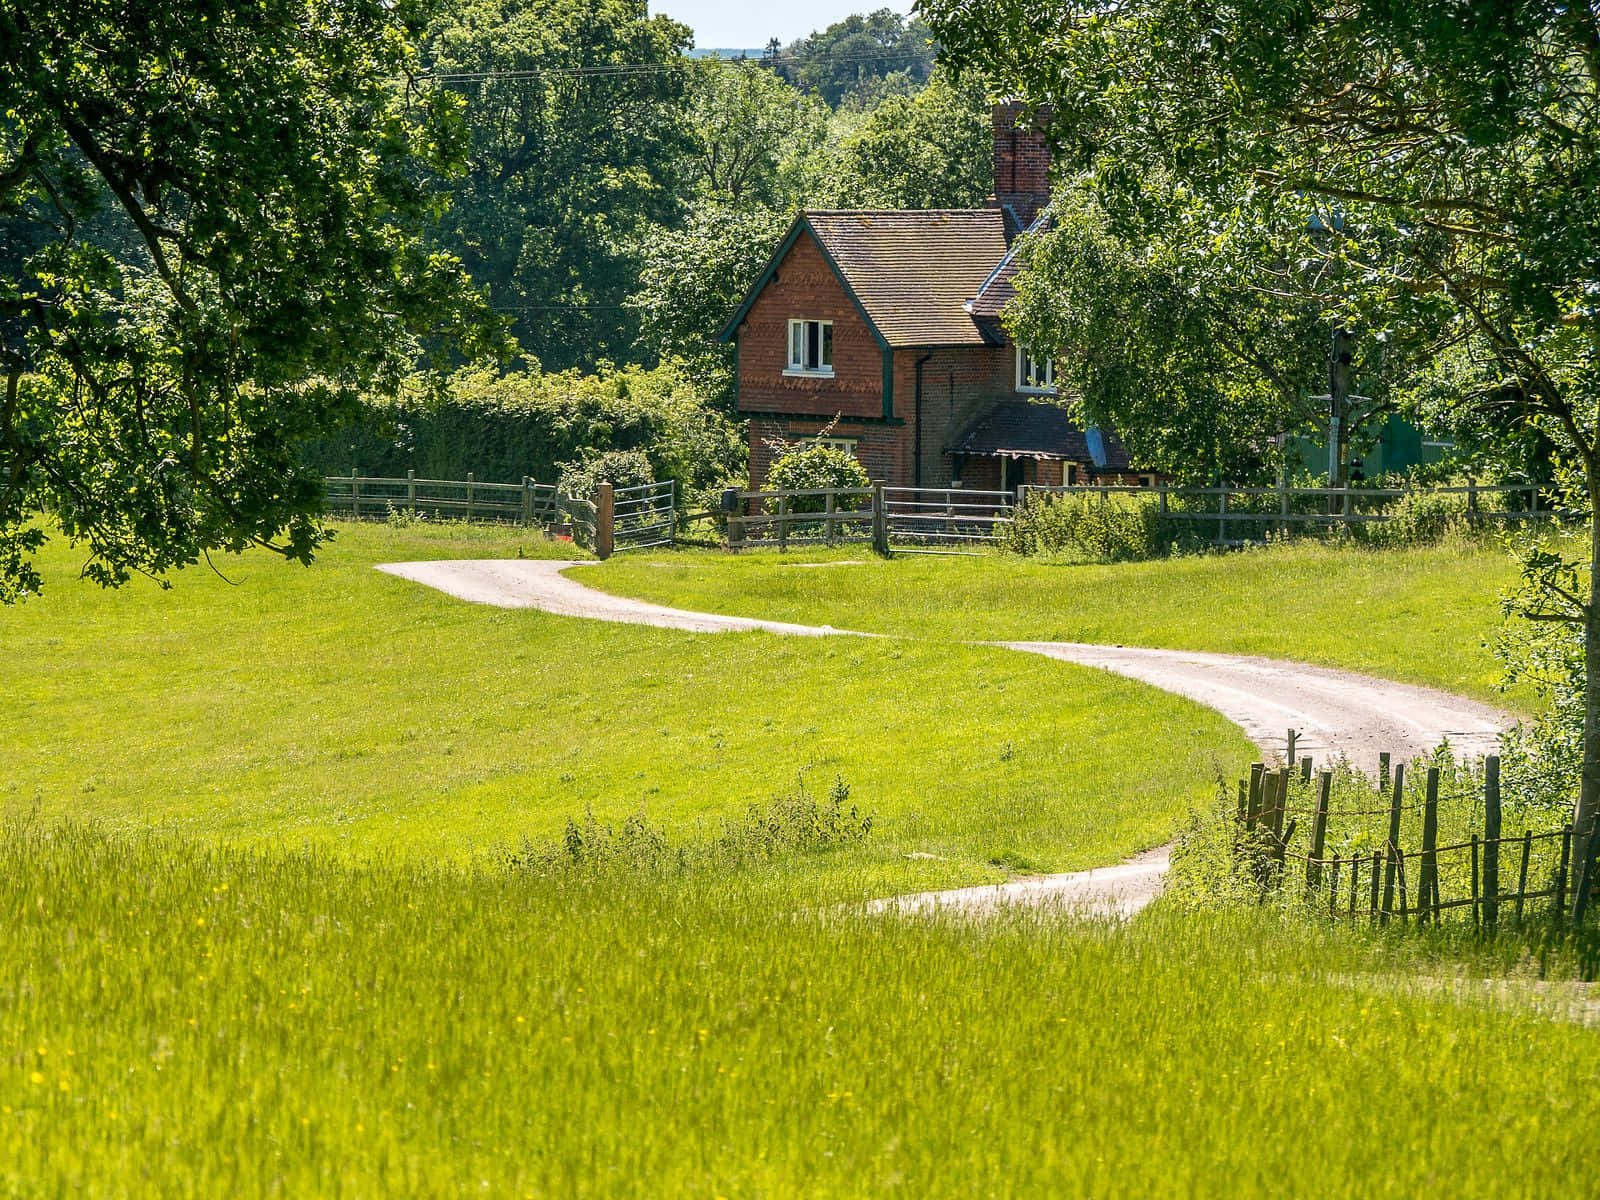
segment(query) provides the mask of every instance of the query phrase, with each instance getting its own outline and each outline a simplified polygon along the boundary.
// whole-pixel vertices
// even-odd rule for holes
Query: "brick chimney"
[[[1021,102],[1009,100],[996,103],[992,113],[994,148],[994,194],[990,203],[1012,212],[1020,229],[1026,229],[1049,202],[1050,150],[1043,131],[1049,120],[1049,108],[1030,112]]]

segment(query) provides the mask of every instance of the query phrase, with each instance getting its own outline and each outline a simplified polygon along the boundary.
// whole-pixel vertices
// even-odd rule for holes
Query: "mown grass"
[[[1425,983],[1432,968],[1403,944],[1377,946],[1257,911],[1187,915],[1156,910],[1132,925],[1098,924],[1016,914],[974,924],[867,917],[846,909],[807,910],[770,879],[646,879],[628,874],[541,880],[409,861],[352,866],[317,853],[265,854],[87,832],[9,828],[0,841],[0,1188],[16,1195],[266,1195],[1181,1196],[1581,1194],[1600,1100],[1591,1066],[1598,1035],[1520,1004],[1497,1009],[1453,1001]]]
[[[1100,565],[1055,563],[1009,556],[872,558],[857,547],[842,551],[648,553],[620,556],[581,575],[592,586],[681,607],[947,640],[1062,640],[1255,654],[1338,667],[1438,688],[1523,710],[1533,704],[1529,695],[1497,691],[1501,671],[1490,646],[1500,622],[1498,595],[1517,575],[1512,556],[1492,541],[1454,540],[1438,546],[1389,551],[1296,542],[1242,553],[1197,555],[1153,562]]]
[[[168,592],[143,583],[110,594],[73,580],[77,560],[60,546],[47,552],[45,595],[1,614],[0,813],[91,816],[121,830],[147,827],[241,844],[326,845],[357,856],[378,852],[469,858],[554,834],[570,819],[618,822],[638,813],[678,837],[712,836],[724,818],[802,787],[819,796],[840,775],[858,806],[877,816],[873,836],[850,860],[870,870],[849,885],[887,891],[1102,864],[1169,838],[1221,771],[1233,773],[1252,753],[1241,735],[1213,712],[1137,684],[1014,653],[910,641],[781,639],[762,634],[699,636],[470,605],[371,569],[376,562],[423,558],[570,554],[572,548],[506,530],[349,525],[309,571],[256,554],[222,565],[232,583],[202,570],[182,573]]]

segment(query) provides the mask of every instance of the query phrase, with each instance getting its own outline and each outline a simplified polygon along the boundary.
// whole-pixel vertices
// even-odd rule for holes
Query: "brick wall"
[[[919,435],[922,454],[922,487],[946,487],[952,480],[952,458],[946,449],[954,438],[997,400],[1014,398],[1015,362],[1013,348],[976,346],[937,350],[924,362],[920,434],[917,426],[915,396],[916,363],[927,351],[902,350],[895,353],[896,412],[908,423],[908,456],[903,484],[912,484],[915,449]]]
[[[809,233],[802,233],[757,299],[738,332],[740,411],[749,413],[774,412],[881,417],[883,409],[883,352]],[[833,378],[784,376],[788,361],[788,321],[794,318],[833,321]]]
[[[906,426],[897,425],[852,423],[842,420],[834,424],[828,436],[855,439],[856,457],[863,465],[870,479],[896,486],[909,480],[909,441]],[[753,416],[749,422],[750,454],[750,485],[753,490],[764,487],[772,463],[779,452],[778,443],[816,436],[829,422],[777,416]]]

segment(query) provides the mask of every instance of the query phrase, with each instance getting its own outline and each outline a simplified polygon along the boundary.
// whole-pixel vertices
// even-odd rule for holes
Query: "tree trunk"
[[[1600,595],[1600,518],[1591,510],[1590,551],[1590,596],[1584,619],[1584,714],[1580,792],[1574,816],[1575,842],[1579,855],[1573,872],[1576,883],[1570,909],[1575,920],[1583,916],[1593,876],[1596,853],[1600,848],[1600,840],[1594,836],[1597,815],[1600,815],[1600,607],[1594,602]],[[1591,468],[1585,472],[1590,496],[1594,497],[1600,473]]]

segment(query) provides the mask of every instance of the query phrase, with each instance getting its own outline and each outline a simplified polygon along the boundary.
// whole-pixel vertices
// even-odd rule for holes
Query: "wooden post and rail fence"
[[[1205,541],[1226,546],[1394,520],[1393,503],[1407,497],[1437,498],[1458,506],[1472,525],[1511,524],[1549,516],[1535,484],[1470,485],[1427,489],[1243,487],[1190,488],[1116,485],[1023,486],[1017,493],[963,488],[891,487],[880,481],[854,488],[725,490],[717,513],[681,514],[679,492],[673,480],[623,487],[603,483],[580,497],[558,484],[483,482],[470,472],[464,480],[364,476],[354,471],[325,480],[329,510],[362,519],[404,513],[423,518],[498,521],[566,530],[597,553],[676,544],[684,524],[710,521],[729,549],[817,544],[870,544],[877,553],[963,553],[1000,543],[1007,528],[1027,506],[1060,496],[1093,498],[1106,505],[1123,496],[1153,504],[1163,519],[1197,527]]]
[[[1476,927],[1493,931],[1508,909],[1518,921],[1531,914],[1530,903],[1547,899],[1550,919],[1563,921],[1569,907],[1574,836],[1572,826],[1504,834],[1499,757],[1485,758],[1482,774],[1479,827],[1444,844],[1439,843],[1441,770],[1426,766],[1420,801],[1407,788],[1406,766],[1396,763],[1390,772],[1386,754],[1370,801],[1357,808],[1332,808],[1333,772],[1324,769],[1313,778],[1309,756],[1294,764],[1291,748],[1288,765],[1272,767],[1258,761],[1238,786],[1236,851],[1242,872],[1261,889],[1262,897],[1285,890],[1291,874],[1300,874],[1303,900],[1341,919],[1438,925],[1450,915],[1462,914]],[[1330,828],[1346,821],[1359,825],[1349,850],[1327,853]],[[1407,814],[1421,817],[1416,840],[1406,846]],[[1374,823],[1381,823],[1384,835],[1375,843],[1365,840]],[[1302,848],[1295,843],[1300,830],[1310,828]]]

